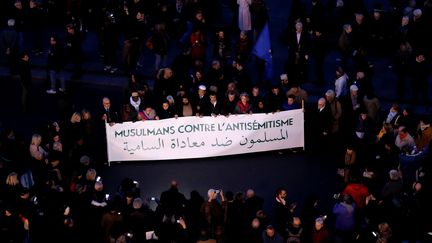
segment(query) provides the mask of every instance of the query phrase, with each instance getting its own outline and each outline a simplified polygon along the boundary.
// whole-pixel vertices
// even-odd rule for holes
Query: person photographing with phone
[[[217,227],[223,225],[224,216],[223,209],[221,205],[225,200],[224,194],[222,190],[209,189],[207,193],[207,201],[202,204],[201,209],[201,214],[205,219],[206,223],[206,227],[208,230],[210,238],[214,238]],[[220,198],[220,203],[218,199],[218,198]]]

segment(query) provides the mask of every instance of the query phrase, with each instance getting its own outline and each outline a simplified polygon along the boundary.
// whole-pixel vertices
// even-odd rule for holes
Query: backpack
[[[288,229],[288,237],[286,241],[288,243],[301,243],[300,237],[303,230],[304,229],[300,229],[297,234],[295,234],[291,233]]]

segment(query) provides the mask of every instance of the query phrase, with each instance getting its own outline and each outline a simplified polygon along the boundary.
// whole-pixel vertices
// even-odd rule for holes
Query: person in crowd
[[[154,120],[159,120],[159,118],[156,113],[156,110],[152,108],[153,107],[149,104],[145,106],[144,109],[138,112],[138,116],[137,120],[141,121]]]
[[[283,238],[275,229],[272,225],[268,225],[262,234],[262,242],[265,243],[282,243],[284,242]]]
[[[119,24],[113,12],[107,10],[107,14],[103,14],[103,20],[101,26],[101,35],[100,48],[103,55],[103,65],[104,63],[103,71],[113,74],[117,71],[118,66],[117,59],[117,52],[119,44],[118,42],[119,36]],[[132,69],[133,56],[131,53],[131,41],[128,37],[124,42],[124,56],[125,66],[126,72]]]
[[[295,102],[295,96],[291,94],[287,96],[287,101],[282,103],[282,110],[285,111],[290,110],[299,109],[301,108],[298,103]]]
[[[180,103],[178,108],[177,115],[180,117],[194,116],[196,113],[195,107],[187,95],[185,95],[181,97],[181,103]]]
[[[67,32],[66,37],[65,46],[65,50],[67,57],[72,64],[73,65],[73,69],[71,79],[77,79],[81,78],[82,74],[82,59],[83,55],[82,50],[82,37],[81,39],[82,34],[79,29],[78,29],[72,24],[68,24],[66,27]]]
[[[174,76],[172,69],[168,68],[163,68],[158,71],[154,85],[153,92],[155,97],[165,97],[168,95],[175,96],[177,89],[177,83]]]
[[[235,91],[229,91],[226,97],[222,107],[223,114],[227,116],[235,113],[235,110],[234,112],[237,102],[238,104],[238,97]]]
[[[106,123],[111,124],[119,121],[118,113],[111,107],[111,103],[109,98],[108,97],[104,97],[102,100],[102,104],[103,106],[100,113],[100,119]]]
[[[48,155],[47,151],[41,146],[42,141],[42,137],[38,134],[34,134],[32,137],[30,147],[30,154],[32,158],[38,161],[44,161]]]
[[[287,192],[284,188],[280,188],[276,191],[276,195],[274,204],[275,226],[275,230],[280,233],[285,235],[284,233],[286,229],[286,226],[291,219],[293,213],[296,207],[296,203],[289,203],[288,200],[287,196]]]
[[[129,102],[130,108],[136,112],[137,113],[141,110],[142,110],[145,104],[144,103],[139,96],[139,93],[137,91],[133,91],[130,96],[129,98]]]
[[[342,67],[338,67],[336,71],[335,89],[336,97],[336,98],[340,99],[343,96],[347,95],[347,91],[348,91],[347,87],[348,81],[348,76],[344,71]]]
[[[381,105],[379,100],[376,96],[373,91],[370,91],[366,93],[366,94],[363,98],[363,103],[364,107],[366,110],[369,118],[370,118],[375,122],[373,123],[378,124],[380,118],[379,114],[380,116]]]
[[[411,72],[412,64],[411,59],[412,61],[412,47],[408,41],[407,43],[406,37],[400,37],[405,40],[399,44],[399,48],[394,58],[394,71],[397,77],[397,97],[399,101],[403,102],[406,100],[405,93],[405,87]],[[404,20],[408,21],[409,19],[406,15]]]
[[[426,116],[422,116],[424,117],[421,117],[419,122],[417,134],[415,142],[418,150],[422,150],[427,147],[432,139],[432,129],[430,126],[430,118]]]
[[[280,85],[281,91],[284,95],[285,94],[291,89],[291,83],[289,81],[288,75],[284,73],[280,75]]]
[[[342,106],[338,99],[337,100],[336,93],[332,90],[328,90],[325,94],[325,98],[327,103],[330,108],[332,117],[331,128],[331,133],[334,134],[339,132],[339,124],[341,120],[342,114]]]
[[[298,243],[304,241],[304,234],[302,225],[301,221],[299,217],[293,217],[292,221],[290,222],[289,223],[286,230],[287,235],[287,239],[286,242]]]
[[[48,54],[48,61],[47,66],[49,74],[50,84],[51,84],[50,89],[46,91],[49,94],[57,94],[57,79],[60,79],[60,85],[59,92],[66,92],[66,81],[64,75],[64,67],[65,63],[64,56],[64,51],[62,45],[59,41],[57,37],[51,35],[50,40],[50,48]]]
[[[399,127],[398,135],[397,136],[395,140],[395,144],[398,149],[399,147],[399,150],[402,150],[402,148],[407,147],[407,150],[408,148],[411,152],[415,145],[415,143],[414,139],[405,127]]]
[[[244,93],[240,94],[240,99],[237,103],[234,109],[234,113],[237,114],[251,114],[252,112],[252,107],[250,103],[249,102],[249,96],[247,93]]]
[[[201,214],[205,220],[205,227],[209,233],[212,238],[216,236],[216,229],[223,224],[223,211],[222,207],[220,203],[224,203],[225,199],[224,194],[222,190],[209,189],[207,193],[207,201],[204,202],[201,207]],[[221,202],[218,201],[218,197],[220,197]]]
[[[196,92],[195,99],[194,103],[196,107],[195,106],[195,111],[197,116],[201,116],[204,115],[206,107],[208,106],[209,98],[207,92],[207,87],[204,85],[200,85],[199,84],[198,89]]]
[[[328,142],[329,135],[331,131],[331,126],[332,118],[330,109],[327,104],[326,106],[326,102],[325,98],[320,98],[317,103],[317,107],[315,112],[314,115],[315,115],[314,120],[314,128],[313,132],[315,148],[320,148]]]
[[[302,89],[299,84],[295,83],[293,83],[291,87],[286,94],[287,95],[291,95],[291,94],[295,96],[295,102],[301,106],[302,107],[308,100],[308,95],[306,91],[307,90]]]
[[[308,80],[307,68],[309,60],[310,46],[310,40],[309,36],[304,27],[302,22],[299,21],[295,23],[295,32],[290,35],[289,39],[288,68],[289,73],[291,78],[295,81],[299,83],[303,83]]]
[[[341,66],[346,69],[348,65],[348,63],[351,59],[350,58],[354,53],[353,35],[352,31],[353,31],[351,24],[344,24],[343,27],[341,35],[339,37],[338,41],[338,45],[341,55]]]
[[[238,23],[238,27],[240,30],[241,31],[248,31],[252,30],[252,20],[251,16],[250,7],[252,3],[252,0],[237,0],[237,4],[239,5],[238,10],[238,18],[239,16]]]
[[[17,70],[20,77],[22,94],[21,93],[21,98],[22,110],[26,113],[29,109],[30,105],[30,101],[29,101],[31,94],[32,80],[32,76],[29,55],[25,52],[24,52],[20,54],[17,66]]]
[[[16,21],[15,19],[10,19],[6,22],[8,27],[4,30],[2,32],[0,38],[0,46],[2,53],[2,57],[3,55],[6,57],[10,72],[11,75],[15,75],[17,70],[16,69],[16,62],[19,54],[20,36],[15,27]]]
[[[356,207],[352,199],[349,195],[343,195],[341,201],[336,203],[333,208],[333,213],[335,217],[335,237],[338,242],[342,242],[346,243],[354,241],[355,219],[355,211]]]
[[[161,120],[163,119],[174,118],[176,114],[175,115],[175,110],[170,106],[169,101],[165,99],[162,103],[161,106],[161,107],[157,112],[158,115]]]
[[[215,40],[214,43],[213,55],[213,59],[217,60],[223,65],[221,66],[226,66],[227,64],[227,59],[231,57],[231,42],[223,30],[219,30],[216,34]]]
[[[278,112],[282,109],[281,108],[284,98],[284,94],[281,93],[280,90],[279,86],[273,86],[271,89],[271,90],[267,95],[266,99],[268,103],[268,107],[269,111],[274,112]]]
[[[395,128],[398,128],[400,125],[400,119],[402,114],[401,113],[399,109],[399,105],[397,103],[393,103],[390,108],[385,120],[385,122],[390,124],[391,125]]]
[[[172,180],[170,184],[170,188],[167,190],[161,193],[160,200],[160,206],[164,212],[164,214],[171,216],[171,215],[175,215],[176,218],[183,217],[184,217],[185,211],[186,199],[183,193],[179,192],[178,185],[177,181],[173,180]]]
[[[167,56],[169,49],[169,37],[165,29],[167,27],[163,24],[156,24],[155,26],[155,30],[151,38],[152,44],[152,50],[155,54],[156,58],[155,59],[155,71],[159,70],[163,68],[167,67]]]
[[[207,116],[217,116],[221,114],[222,110],[222,106],[221,102],[218,101],[218,97],[216,93],[214,92],[210,92],[209,97],[209,103],[207,103],[207,105],[204,110],[204,115]]]
[[[235,48],[235,58],[239,60],[235,63],[240,62],[244,63],[247,59],[249,55],[252,50],[252,43],[247,34],[247,32],[243,31],[241,31],[239,35],[239,38]]]
[[[330,233],[329,232],[324,224],[325,222],[325,218],[321,217],[318,217],[315,221],[315,222],[311,235],[311,242],[314,243],[327,243],[331,241]]]

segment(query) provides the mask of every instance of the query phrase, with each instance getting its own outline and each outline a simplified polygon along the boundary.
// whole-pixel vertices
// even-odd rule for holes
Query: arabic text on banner
[[[300,109],[289,111],[279,112],[271,114],[234,115],[227,117],[223,116],[211,117],[184,117],[161,120],[118,123],[112,126],[106,125],[108,157],[109,161],[163,160],[172,159],[201,158],[284,149],[300,147],[304,147],[304,112]]]

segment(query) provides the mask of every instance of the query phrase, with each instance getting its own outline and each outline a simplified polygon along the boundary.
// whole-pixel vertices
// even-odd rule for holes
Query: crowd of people
[[[289,48],[285,71],[276,83],[265,79],[265,61],[254,58],[258,80],[254,80],[246,65],[250,60],[255,40],[268,19],[265,3],[259,0],[232,0],[233,25],[226,28],[217,27],[218,1],[99,1],[67,1],[63,8],[60,1],[17,1],[4,3],[7,26],[1,33],[0,46],[12,74],[18,74],[23,85],[23,107],[28,105],[27,93],[31,88],[31,71],[29,56],[43,54],[43,40],[44,18],[65,23],[64,45],[58,35],[50,35],[47,62],[48,94],[66,93],[68,87],[64,73],[66,63],[72,64],[72,79],[81,79],[84,56],[82,45],[87,28],[98,32],[99,50],[103,57],[104,71],[111,73],[124,72],[129,79],[128,87],[121,93],[123,104],[112,104],[108,96],[102,99],[99,110],[91,111],[84,109],[47,123],[33,134],[31,141],[24,141],[14,129],[3,129],[0,143],[1,201],[1,242],[256,242],[429,242],[431,230],[430,189],[430,143],[432,136],[430,116],[415,113],[410,107],[401,107],[397,103],[407,102],[405,88],[410,84],[415,99],[408,103],[428,105],[428,82],[431,51],[427,35],[432,18],[431,1],[391,2],[387,8],[378,5],[371,11],[366,10],[362,1],[329,1],[326,5],[317,0],[306,6],[300,1],[293,1],[287,32],[281,39]],[[180,192],[176,181],[172,181],[169,189],[161,193],[160,198],[144,198],[136,181],[125,177],[115,194],[105,194],[103,181],[110,178],[101,178],[98,172],[106,159],[95,141],[103,141],[105,123],[154,120],[190,116],[210,116],[277,112],[301,108],[305,111],[307,152],[329,154],[339,158],[340,194],[336,194],[333,212],[320,211],[318,198],[307,198],[301,206],[289,201],[284,187],[275,191],[273,219],[263,208],[264,201],[251,189],[243,193],[209,189],[205,198],[193,190],[188,199]],[[388,111],[382,109],[374,91],[372,58],[393,56],[398,99]],[[340,65],[335,71],[334,88],[322,93],[316,104],[309,102],[303,83],[311,81],[321,87],[325,82],[323,66],[326,53],[335,46],[340,52]],[[154,85],[149,85],[137,72],[151,51],[154,56]],[[173,61],[167,58],[173,41],[180,51]],[[124,40],[121,61],[118,56],[120,39]],[[311,78],[308,70],[311,65],[313,70]],[[158,207],[154,210],[149,206],[155,203]]]

